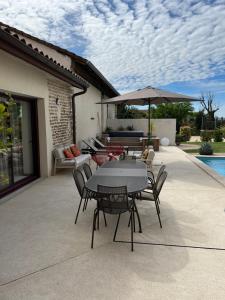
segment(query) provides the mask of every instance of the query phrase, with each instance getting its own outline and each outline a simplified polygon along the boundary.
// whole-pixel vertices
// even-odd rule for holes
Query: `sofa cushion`
[[[71,151],[74,156],[75,157],[79,156],[81,153],[79,149],[78,149],[76,145],[72,145],[70,148]]]
[[[63,152],[65,148],[66,147],[60,146],[56,148],[53,150],[54,157],[58,159],[64,159],[65,157],[64,153]]]
[[[91,155],[89,154],[81,154],[81,155],[75,158],[74,158],[76,162],[76,166],[78,167],[80,166],[91,159]]]
[[[75,158],[74,157],[74,156],[70,150],[70,148],[66,148],[68,149],[64,149],[63,152],[66,158],[71,159]]]
[[[67,167],[76,167],[76,159],[74,158],[72,159],[65,159],[57,164],[61,167],[64,167],[65,165],[65,169]]]

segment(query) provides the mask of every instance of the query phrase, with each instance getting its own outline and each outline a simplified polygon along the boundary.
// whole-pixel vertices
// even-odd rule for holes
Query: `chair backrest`
[[[157,175],[156,182],[157,182],[164,171],[166,167],[165,165],[162,165],[159,170]]]
[[[89,142],[89,141],[85,139],[83,140],[82,140],[88,147],[97,152],[99,149],[94,146],[93,143]]]
[[[157,181],[156,184],[155,189],[153,191],[155,197],[158,198],[162,188],[164,184],[168,174],[166,171],[163,171],[161,175]]]
[[[81,197],[83,196],[83,192],[85,187],[85,182],[84,177],[82,173],[79,169],[74,169],[73,172],[73,177],[79,193]]]
[[[146,161],[148,162],[152,162],[155,156],[155,154],[154,150],[150,149],[149,148],[147,157]]]
[[[92,177],[92,171],[90,166],[86,163],[83,164],[83,169],[86,177],[87,179],[87,180]]]
[[[93,141],[97,143],[97,144],[101,146],[101,148],[105,148],[105,145],[100,141],[96,138],[92,138]]]
[[[97,186],[98,197],[102,200],[98,202],[99,208],[106,209],[107,209],[109,213],[117,210],[124,209],[129,209],[128,198],[127,187],[125,186],[110,187],[101,185]]]

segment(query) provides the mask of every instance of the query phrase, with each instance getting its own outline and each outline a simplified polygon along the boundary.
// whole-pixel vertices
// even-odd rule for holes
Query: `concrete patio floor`
[[[108,227],[104,227],[102,218],[100,225],[100,231],[96,232],[94,250],[90,250],[92,218],[95,202],[91,201],[86,212],[80,214],[77,225],[74,225],[74,218],[79,199],[70,171],[61,172],[56,176],[38,182],[0,206],[0,299],[49,299],[151,299],[225,299],[225,188],[217,182],[187,158],[187,154],[174,147],[164,147],[156,156],[156,160],[161,160],[166,164],[169,175],[161,195],[161,215],[163,228],[160,229],[155,209],[153,203],[137,202],[144,232],[135,234],[135,252],[130,252],[130,244],[112,242],[116,218],[107,215]],[[127,226],[128,216],[123,215],[118,231],[118,240],[129,241],[130,232]]]

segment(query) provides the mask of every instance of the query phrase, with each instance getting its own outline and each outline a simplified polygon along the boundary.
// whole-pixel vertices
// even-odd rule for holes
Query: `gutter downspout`
[[[76,93],[75,92],[72,96],[72,112],[73,128],[73,142],[75,145],[76,141],[76,125],[75,127],[76,123],[75,108],[75,97],[86,93],[87,89],[87,88],[86,86],[83,90],[83,91]]]

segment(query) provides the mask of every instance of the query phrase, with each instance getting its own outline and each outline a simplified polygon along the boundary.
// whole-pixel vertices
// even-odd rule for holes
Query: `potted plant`
[[[176,137],[175,142],[177,146],[179,146],[183,140],[183,136],[180,134],[176,134]]]
[[[107,141],[108,136],[109,138],[109,133],[112,132],[112,128],[109,126],[107,126],[102,134],[102,139],[105,141]]]

